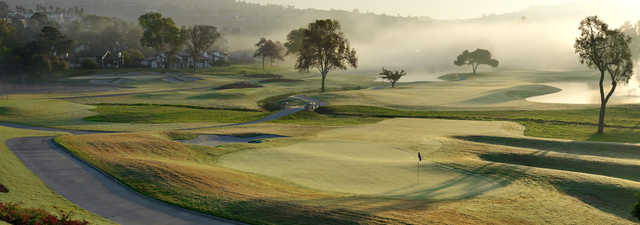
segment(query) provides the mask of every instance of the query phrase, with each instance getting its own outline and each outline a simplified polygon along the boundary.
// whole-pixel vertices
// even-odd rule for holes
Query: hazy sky
[[[533,5],[540,5],[559,4],[569,2],[574,2],[577,0],[391,0],[393,1],[385,0],[243,0],[247,2],[264,3],[271,3],[287,5],[292,5],[300,8],[337,9],[352,10],[356,8],[363,12],[370,11],[370,12],[391,14],[393,15],[400,14],[404,16],[427,16],[438,19],[448,19],[469,18],[478,17],[484,14],[497,13],[506,13],[515,11],[526,8]]]

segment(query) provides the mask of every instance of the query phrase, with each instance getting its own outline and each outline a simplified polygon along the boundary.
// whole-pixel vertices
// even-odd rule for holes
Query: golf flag
[[[418,152],[418,157],[420,163],[422,161],[422,157],[420,152]]]

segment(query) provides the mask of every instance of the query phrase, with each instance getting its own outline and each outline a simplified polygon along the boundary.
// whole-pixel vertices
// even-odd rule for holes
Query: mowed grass
[[[151,80],[146,84],[135,85],[131,88],[99,93],[83,94],[87,97],[71,99],[75,103],[90,105],[103,103],[110,104],[160,104],[183,105],[222,108],[235,108],[257,110],[261,109],[257,102],[270,97],[291,93],[308,92],[312,91],[318,93],[320,89],[320,75],[313,73],[302,73],[294,71],[288,67],[280,67],[268,68],[264,72],[259,64],[251,64],[249,65],[235,65],[216,67],[199,71],[192,75],[202,79],[198,81],[172,84],[159,80]],[[375,85],[375,74],[349,71],[345,72],[337,72],[328,77],[328,87],[336,90],[357,89],[363,89]],[[248,83],[263,86],[254,88],[242,88],[219,90],[219,88],[238,83]],[[299,82],[272,82],[274,77],[282,78],[274,80],[289,81],[294,80]],[[118,94],[113,96],[102,96],[100,95]],[[63,95],[59,96],[79,96],[77,95]]]
[[[99,105],[91,111],[95,111],[98,115],[85,118],[85,120],[97,122],[126,123],[141,123],[150,124],[173,123],[192,123],[203,122],[226,123],[239,123],[257,120],[268,114],[261,112],[233,110],[206,109],[189,107],[149,105]]]
[[[455,110],[468,111],[491,110],[520,110],[525,109],[530,110],[573,109],[589,107],[569,104],[545,104],[526,101],[527,98],[556,93],[560,90],[549,85],[553,82],[594,82],[597,77],[592,71],[551,72],[521,71],[498,71],[489,73],[481,73],[476,75],[464,74],[456,74],[443,76],[444,80],[439,82],[423,82],[405,83],[396,88],[351,90],[316,94],[312,96],[323,100],[333,105],[360,105],[373,106],[406,110],[445,110],[450,111]],[[465,79],[453,79],[458,76],[464,76]]]
[[[630,146],[609,154],[599,153],[598,148],[614,148],[605,144],[585,149],[590,143],[552,142],[537,147],[537,142],[548,141],[523,138],[523,127],[511,122],[463,121],[416,119],[390,119],[382,122],[317,130],[302,136],[270,140],[262,144],[229,144],[214,148],[181,145],[158,133],[108,134],[59,137],[57,141],[79,156],[145,194],[174,204],[212,214],[257,224],[534,224],[631,224],[630,203],[640,187],[629,174],[636,163],[628,160],[640,158],[639,147]],[[285,124],[264,124],[259,126],[219,128],[221,133],[238,134],[283,129]],[[417,151],[425,157],[420,169],[416,168]],[[592,163],[608,167],[585,167]]]
[[[640,126],[640,105],[627,105],[623,106],[613,106],[608,109],[606,122],[609,127],[605,134],[596,134],[599,109],[553,110],[528,111],[524,110],[518,111],[407,111],[376,107],[364,106],[332,106],[321,108],[320,113],[350,116],[376,117],[391,118],[395,117],[416,118],[431,118],[465,120],[498,121],[512,121],[520,123],[527,128],[525,134],[529,136],[551,138],[556,138],[583,141],[632,142],[640,142]]]
[[[305,202],[319,199],[334,198],[343,195],[334,193],[324,193],[308,189],[280,180],[228,169],[215,165],[216,160],[222,155],[242,149],[251,149],[253,146],[241,145],[231,148],[188,147],[153,134],[113,134],[105,135],[65,136],[55,140],[75,154],[100,168],[145,195],[187,208],[223,217],[256,224],[349,224],[353,219],[360,220],[366,219],[366,214],[355,217],[344,210],[340,213]]]
[[[9,193],[0,193],[0,202],[23,202],[25,207],[41,208],[52,213],[56,213],[60,210],[70,211],[74,212],[73,218],[86,220],[93,224],[115,224],[106,219],[91,213],[75,205],[56,193],[50,189],[35,175],[8,149],[4,143],[13,138],[35,136],[51,136],[60,135],[63,133],[46,132],[9,128],[0,126],[0,157],[0,183],[9,188]]]

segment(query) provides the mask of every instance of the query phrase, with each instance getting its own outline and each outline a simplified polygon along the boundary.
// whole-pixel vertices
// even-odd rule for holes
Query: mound
[[[303,82],[303,80],[292,79],[288,79],[276,78],[274,79],[269,79],[260,81],[259,83],[265,84],[272,83],[288,83]]]
[[[281,79],[282,77],[281,75],[271,74],[247,74],[243,76],[247,78],[265,79]]]
[[[561,89],[555,88],[550,86],[542,85],[523,85],[514,87],[490,91],[487,95],[468,100],[462,103],[471,104],[497,104],[517,100],[523,100],[532,97],[539,96],[556,93],[561,91]]]
[[[0,193],[7,193],[9,192],[8,187],[7,189],[4,185],[0,184]]]
[[[221,86],[215,89],[217,89],[217,90],[236,89],[255,88],[259,88],[263,87],[262,85],[250,83],[248,82],[235,82],[237,83],[233,83]]]

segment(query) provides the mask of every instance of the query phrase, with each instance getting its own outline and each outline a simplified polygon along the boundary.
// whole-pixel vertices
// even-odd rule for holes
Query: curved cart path
[[[53,137],[28,137],[8,140],[6,145],[22,162],[53,190],[77,205],[89,211],[118,223],[126,225],[191,225],[214,224],[241,224],[236,222],[199,213],[171,205],[142,195],[129,188],[84,162],[74,157],[70,153],[53,142]]]

